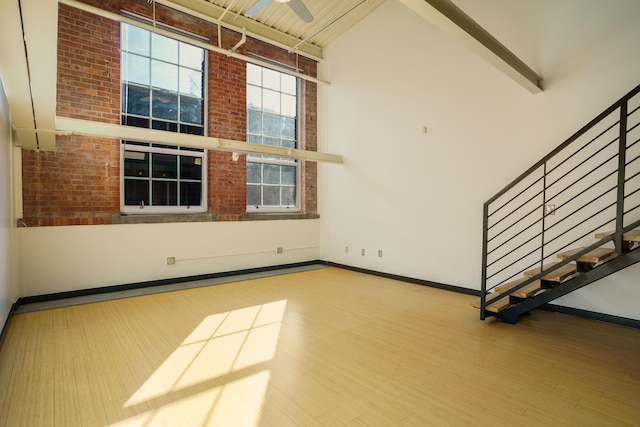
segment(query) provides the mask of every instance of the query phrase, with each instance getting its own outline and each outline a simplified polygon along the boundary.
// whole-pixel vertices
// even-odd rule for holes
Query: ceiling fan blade
[[[271,0],[257,0],[244,14],[244,16],[250,17],[258,13],[273,1]]]
[[[290,0],[287,4],[304,22],[309,23],[313,20],[313,16],[308,9],[301,0]]]

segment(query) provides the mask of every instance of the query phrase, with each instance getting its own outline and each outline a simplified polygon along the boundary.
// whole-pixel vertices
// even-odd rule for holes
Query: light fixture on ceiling
[[[308,23],[313,20],[313,16],[305,5],[302,0],[258,0],[243,14],[249,18],[258,13],[271,3],[273,1],[280,3],[287,3],[290,8],[305,22]]]

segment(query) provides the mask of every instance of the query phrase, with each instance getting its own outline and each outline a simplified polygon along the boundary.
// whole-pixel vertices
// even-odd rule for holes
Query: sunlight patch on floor
[[[270,374],[266,367],[260,365],[274,358],[287,300],[274,302],[211,315],[205,318],[126,402],[123,409],[142,413],[109,425],[113,427],[144,427],[156,425],[221,425],[252,426],[258,424],[260,412],[267,388]],[[156,409],[145,411],[150,405]]]

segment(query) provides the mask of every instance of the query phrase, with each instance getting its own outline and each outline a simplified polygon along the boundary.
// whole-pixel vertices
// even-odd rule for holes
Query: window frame
[[[147,146],[139,145],[135,143],[129,144],[130,141],[122,141],[120,145],[120,198],[121,212],[127,214],[171,214],[194,213],[202,213],[207,211],[207,191],[208,187],[207,182],[207,150],[187,150],[176,148],[157,147],[155,143]],[[125,205],[125,182],[127,178],[124,174],[125,168],[125,151],[154,154],[167,154],[175,156],[187,156],[201,159],[202,174],[201,179],[201,204],[197,206],[195,205],[161,205],[157,206],[149,205]],[[181,183],[179,176],[174,179],[168,179],[165,181]],[[150,175],[145,181],[153,182],[153,178]],[[151,199],[151,191],[149,196]]]
[[[302,195],[301,191],[302,183],[302,164],[298,159],[280,158],[272,156],[256,155],[247,154],[246,159],[247,168],[250,163],[265,165],[272,165],[294,167],[296,172],[294,188],[295,192],[295,205],[288,206],[250,205],[247,199],[246,208],[246,213],[296,213],[302,211]],[[300,79],[294,76],[296,88],[296,100],[295,133],[294,148],[299,148],[302,134],[300,124],[302,111],[301,106],[302,85]],[[258,134],[249,134],[249,110],[258,111],[262,114],[275,114],[263,109],[258,110],[254,108],[250,108],[247,101],[247,126],[246,137],[248,142],[266,145],[262,142],[257,142],[251,141],[251,137]],[[281,75],[288,75],[285,73],[258,64],[247,63],[247,67],[253,66],[279,73]],[[264,179],[262,176],[260,185],[261,191],[270,184],[264,184]],[[251,185],[256,185],[249,183],[247,175],[246,183],[247,191]],[[254,84],[250,84],[247,78],[246,86],[257,86]],[[265,90],[264,82],[261,82],[260,88]],[[282,188],[282,183],[272,185]],[[261,133],[260,138],[270,137]],[[279,114],[277,116],[284,117],[290,117]],[[260,199],[264,200],[263,192]],[[280,94],[285,93],[280,90]]]
[[[173,146],[169,146],[161,144],[148,144],[142,145],[135,141],[120,140],[120,211],[124,214],[175,214],[206,213],[208,208],[208,173],[207,150],[194,150],[187,147],[181,147],[177,144]],[[175,134],[195,134],[191,132],[178,132],[185,126],[201,128],[203,136],[207,134],[207,113],[208,107],[207,100],[208,51],[200,47],[194,46],[202,51],[202,69],[198,70],[185,64],[184,69],[199,71],[202,73],[201,91],[202,95],[201,102],[202,125],[181,121],[180,101],[176,115],[176,121],[153,116],[153,103],[150,99],[148,115],[143,116],[125,111],[125,91],[130,87],[139,87],[149,91],[150,96],[156,92],[163,92],[180,97],[194,98],[192,94],[180,90],[180,70],[183,66],[180,62],[180,55],[175,63],[159,58],[154,58],[152,50],[152,44],[153,37],[162,37],[176,41],[179,45],[188,43],[165,36],[156,34],[148,30],[123,22],[121,26],[121,37],[124,37],[124,25],[139,29],[149,33],[149,51],[147,56],[124,49],[124,39],[120,43],[121,58],[120,93],[120,114],[122,126],[126,126],[127,118],[148,120],[148,129],[154,129],[154,121],[165,123],[173,123],[176,127]],[[125,151],[153,154],[164,154],[176,156],[179,171],[179,156],[187,156],[201,159],[201,199],[199,205],[180,205],[180,189],[176,189],[177,205],[126,205],[125,185],[127,180],[125,173]],[[128,80],[124,70],[124,59],[126,55],[135,55],[148,59],[150,65],[153,61],[161,62],[176,66],[178,75],[177,90],[173,92],[165,88],[153,86],[153,78],[151,68],[149,70],[149,80],[148,84]],[[149,182],[152,187],[154,179],[150,168],[149,176],[144,180]],[[178,174],[176,178],[165,181],[176,182],[179,187],[182,180]],[[148,199],[152,198],[151,187]],[[165,180],[154,178],[156,182]],[[151,156],[149,162],[151,166]]]

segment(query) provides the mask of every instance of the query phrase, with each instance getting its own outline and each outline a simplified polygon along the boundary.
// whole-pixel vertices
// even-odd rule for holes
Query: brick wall
[[[57,149],[53,152],[23,151],[23,223],[28,226],[94,224],[110,224],[112,215],[120,214],[120,142],[115,140],[73,136],[57,136]],[[120,123],[120,24],[60,3],[59,12],[57,115],[116,124]],[[246,66],[243,61],[220,54],[208,52],[207,123],[209,136],[245,141],[246,119]],[[246,156],[234,162],[230,153],[210,151],[208,155],[208,209],[219,220],[241,220],[246,208]],[[155,16],[158,21],[209,38],[212,44],[217,44],[217,27],[212,24],[156,4]],[[316,62],[249,38],[247,43],[239,49],[239,53],[253,53],[302,68],[311,75],[316,76]],[[314,83],[304,82],[305,110],[301,147],[316,150],[316,88]],[[146,17],[153,17],[153,5],[144,0],[128,1],[85,0],[89,4],[116,13],[127,10]],[[302,165],[304,181],[301,191],[303,212],[317,214],[316,191],[316,163]],[[222,29],[222,47],[229,48],[239,40],[240,34]]]

